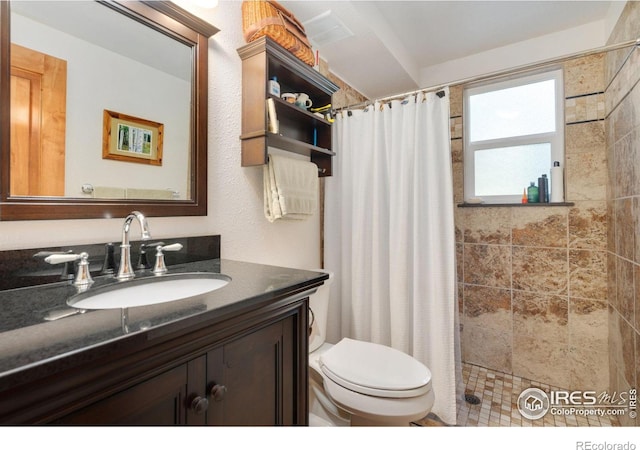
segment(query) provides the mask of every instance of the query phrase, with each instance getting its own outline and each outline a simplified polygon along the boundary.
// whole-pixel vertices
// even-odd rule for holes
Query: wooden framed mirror
[[[194,216],[207,214],[207,136],[208,40],[219,30],[169,1],[19,2],[1,1],[0,6],[0,220],[73,219],[123,217],[132,210],[141,210],[148,216]],[[132,156],[124,158],[102,157],[107,144],[116,149],[108,152]],[[157,149],[153,156],[144,158],[149,149]],[[34,91],[43,97],[31,101]],[[118,117],[113,123],[103,120],[107,117]]]

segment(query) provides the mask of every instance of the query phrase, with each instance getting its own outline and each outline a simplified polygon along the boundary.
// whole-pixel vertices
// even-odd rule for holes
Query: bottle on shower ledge
[[[527,195],[528,203],[538,203],[539,201],[539,191],[537,186],[535,186],[535,182],[532,181],[527,189]]]
[[[564,194],[563,168],[560,165],[560,161],[554,161],[553,166],[551,169],[551,192],[550,201],[554,203],[561,203],[565,201]]]
[[[548,203],[547,191],[546,176],[547,175],[542,175],[542,176],[538,178],[538,186],[539,202],[542,203]]]

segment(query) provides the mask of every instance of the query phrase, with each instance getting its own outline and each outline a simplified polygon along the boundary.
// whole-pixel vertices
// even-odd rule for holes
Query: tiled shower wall
[[[608,390],[609,386],[607,295],[606,172],[604,90],[604,54],[597,54],[563,62],[565,91],[565,160],[566,202],[573,202],[574,206],[457,207],[455,216],[460,310],[462,329],[462,355],[465,362],[568,389]],[[463,201],[462,85],[451,88],[452,155],[454,179],[454,200],[457,204]],[[523,180],[523,188],[532,180]]]
[[[608,53],[605,61],[607,128],[606,142],[609,177],[607,202],[608,212],[608,291],[610,374],[611,390],[619,392],[638,387],[640,380],[640,86],[640,49],[635,47]],[[640,2],[628,2],[610,38],[610,42],[622,42],[640,38]],[[627,416],[621,416],[620,421],[622,426],[640,425],[640,420],[634,421]]]

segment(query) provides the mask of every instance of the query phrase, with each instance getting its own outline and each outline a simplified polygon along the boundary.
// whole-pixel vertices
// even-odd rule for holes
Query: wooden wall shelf
[[[313,107],[320,107],[330,104],[332,94],[338,90],[338,86],[301,61],[267,36],[237,49],[242,61],[242,129],[240,137],[242,148],[242,166],[266,165],[268,158],[268,146],[298,154],[309,156],[319,169],[319,176],[332,176],[332,150],[331,123],[323,118],[319,117],[308,111],[268,94],[268,81],[275,76],[280,84],[281,92],[302,93],[308,94],[313,103]],[[279,125],[277,134],[268,131],[267,99],[273,100]]]

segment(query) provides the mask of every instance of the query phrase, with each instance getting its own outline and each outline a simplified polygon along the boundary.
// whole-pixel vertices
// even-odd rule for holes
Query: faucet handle
[[[73,250],[69,250],[65,251],[39,251],[33,255],[33,257],[38,258],[45,258],[52,255],[62,255],[71,254]]]
[[[180,251],[183,247],[183,245],[179,243],[173,243],[175,244],[164,245],[160,245],[156,247],[156,260],[153,271],[154,274],[159,275],[165,274],[168,271],[164,259],[164,251]]]
[[[155,248],[166,244],[162,241],[158,242],[146,243],[148,242],[144,241],[140,244],[140,248],[137,263],[134,269],[139,270],[147,269],[151,268],[151,263],[149,263],[147,258],[146,251],[149,248]]]
[[[155,248],[158,250],[163,251],[180,251],[183,247],[183,245],[179,243],[175,243],[173,244],[165,245],[161,245]],[[160,247],[160,249],[157,248]]]
[[[57,264],[75,261],[81,258],[80,254],[67,253],[61,254],[63,253],[54,253],[44,258],[44,261],[50,264]]]
[[[65,281],[74,279],[76,272],[75,267],[72,263],[75,259],[66,263],[59,279]],[[43,260],[47,257],[53,255],[68,255],[73,253],[71,249],[66,251],[40,251],[33,255],[33,257],[38,258],[42,258]]]
[[[88,257],[90,256],[85,251],[78,254],[52,254],[46,257],[44,261],[50,264],[57,264],[70,262],[80,260],[73,284],[77,286],[87,286],[94,282],[93,281],[90,274]]]

